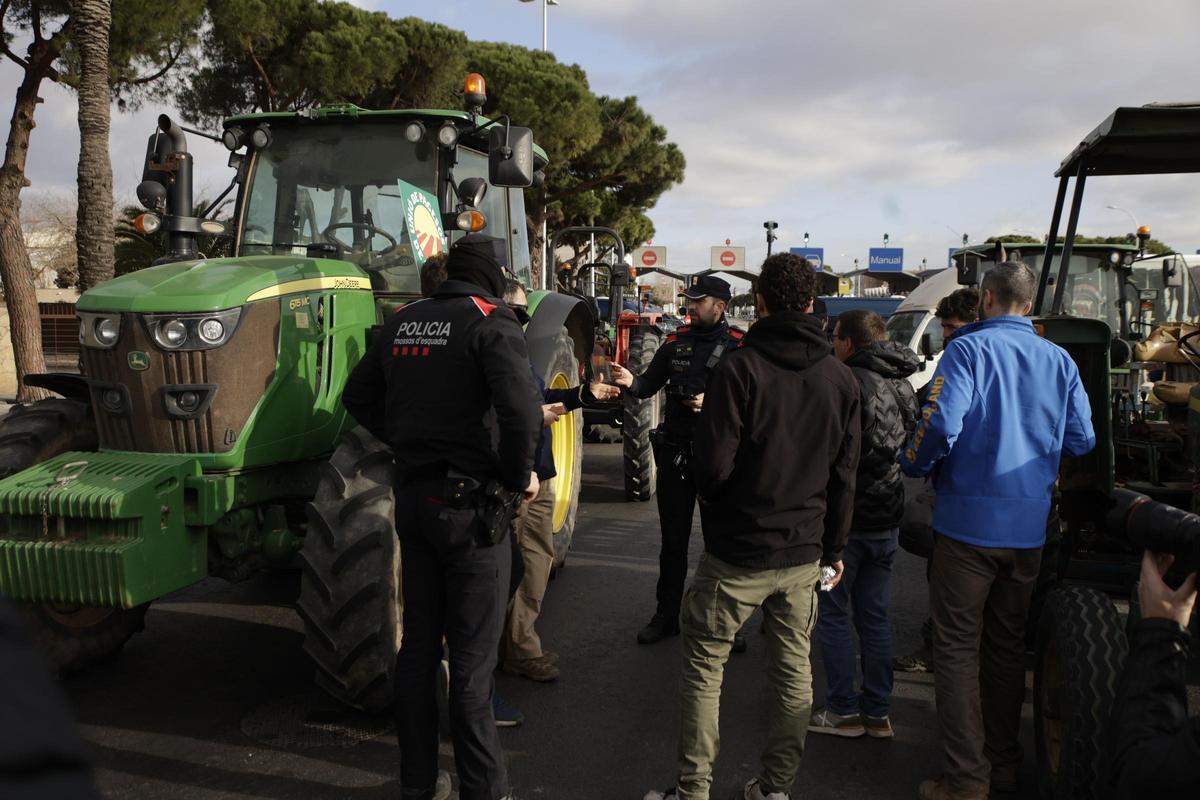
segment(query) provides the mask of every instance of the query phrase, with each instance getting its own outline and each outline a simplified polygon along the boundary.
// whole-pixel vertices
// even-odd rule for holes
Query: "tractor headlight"
[[[209,344],[216,344],[224,340],[225,334],[225,330],[224,326],[220,320],[213,318],[202,320],[198,327],[198,331],[201,339]]]
[[[424,124],[419,121],[413,121],[408,124],[405,129],[405,137],[408,142],[415,144],[421,142],[425,137],[426,132]]]
[[[77,312],[80,319],[80,344],[85,347],[104,349],[112,348],[117,342],[120,336],[121,324],[121,315],[112,313],[102,314],[83,312]]]
[[[114,345],[119,336],[119,320],[109,317],[96,320],[95,327],[96,338],[102,345],[109,346]]]
[[[459,133],[457,128],[453,122],[445,122],[438,130],[436,135],[438,143],[443,147],[448,149],[453,147],[457,144],[459,137]]]
[[[240,307],[213,313],[154,315],[145,315],[145,323],[152,339],[162,348],[170,350],[207,350],[222,346],[230,339],[237,327],[241,312]]]
[[[166,322],[159,327],[158,331],[157,340],[160,345],[172,349],[176,349],[183,345],[187,338],[187,326],[180,320],[174,319]]]

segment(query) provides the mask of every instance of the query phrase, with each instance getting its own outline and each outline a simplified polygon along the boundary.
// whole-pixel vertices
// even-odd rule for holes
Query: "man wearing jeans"
[[[857,474],[855,502],[850,536],[843,554],[844,576],[837,588],[819,594],[819,613],[815,636],[822,649],[827,686],[825,707],[814,712],[809,732],[854,738],[867,734],[880,739],[893,736],[888,705],[892,688],[891,633],[888,613],[890,580],[905,500],[904,484],[896,458],[915,426],[918,411],[915,393],[907,378],[919,368],[918,356],[905,346],[887,340],[884,321],[876,312],[857,308],[841,314],[834,328],[834,352],[838,359],[850,367],[860,386],[862,440]],[[862,691],[855,691],[856,661],[850,619],[861,643]]]
[[[719,743],[718,715],[723,669],[739,630],[758,607],[764,610],[772,700],[760,774],[744,786],[746,800],[785,800],[798,771],[811,711],[810,636],[816,615],[816,594],[822,563],[833,568],[835,585],[842,571],[841,553],[850,525],[859,448],[859,387],[849,369],[833,358],[827,337],[811,311],[817,276],[804,259],[788,252],[767,258],[755,291],[759,320],[744,337],[744,345],[726,354],[711,374],[696,431],[694,476],[700,497],[705,550],[683,604],[684,657],[677,788],[647,793],[646,800],[708,800]]]
[[[968,326],[944,349],[916,430],[899,460],[905,474],[922,477],[936,468],[934,526],[936,537],[930,582],[937,710],[944,741],[945,769],[941,777],[919,785],[920,800],[972,800],[988,798],[990,791],[1014,791],[1022,753],[1017,737],[1024,694],[1023,632],[1038,571],[1061,455],[1082,456],[1095,446],[1089,402],[1073,360],[1066,351],[1040,337],[1028,318],[1037,278],[1022,262],[1004,262],[986,273],[981,284],[981,320]]]

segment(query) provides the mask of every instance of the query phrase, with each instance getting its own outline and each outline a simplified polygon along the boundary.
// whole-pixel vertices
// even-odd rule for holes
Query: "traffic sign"
[[[646,246],[635,249],[633,255],[633,263],[636,268],[665,268],[667,264],[666,246]]]
[[[745,246],[726,246],[724,247],[712,247],[710,254],[710,268],[715,269],[731,269],[740,270],[745,268]]]
[[[850,278],[843,277],[838,279],[838,295],[843,296],[850,295],[853,289],[853,285]]]
[[[881,272],[892,271],[898,272],[903,270],[903,248],[869,248],[868,270]]]
[[[823,270],[823,248],[795,247],[791,247],[790,252],[806,259],[812,268],[818,271]]]

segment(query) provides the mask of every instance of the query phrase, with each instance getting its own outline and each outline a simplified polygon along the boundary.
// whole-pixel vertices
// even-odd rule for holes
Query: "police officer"
[[[342,403],[371,433],[392,447],[396,462],[395,513],[401,548],[404,601],[402,645],[396,660],[395,710],[401,756],[403,797],[436,800],[448,795],[444,773],[439,782],[436,676],[445,640],[449,648],[451,726],[461,799],[488,800],[510,796],[504,761],[492,715],[493,676],[505,614],[512,557],[506,516],[518,498],[531,499],[538,491],[533,458],[542,422],[541,401],[530,367],[522,328],[502,300],[504,279],[493,238],[471,235],[450,249],[446,279],[429,299],[408,304],[389,318],[348,380]]]
[[[679,633],[680,608],[686,580],[688,547],[697,495],[689,466],[694,429],[703,401],[708,376],[725,352],[738,346],[743,333],[729,326],[724,313],[731,296],[729,283],[712,275],[701,277],[684,292],[691,321],[669,336],[642,375],[635,375],[616,364],[612,364],[613,381],[637,398],[650,398],[666,385],[664,423],[651,434],[657,471],[656,491],[662,538],[656,614],[637,636],[639,643],[650,644]],[[734,645],[735,652],[745,651],[745,641],[739,632]]]

